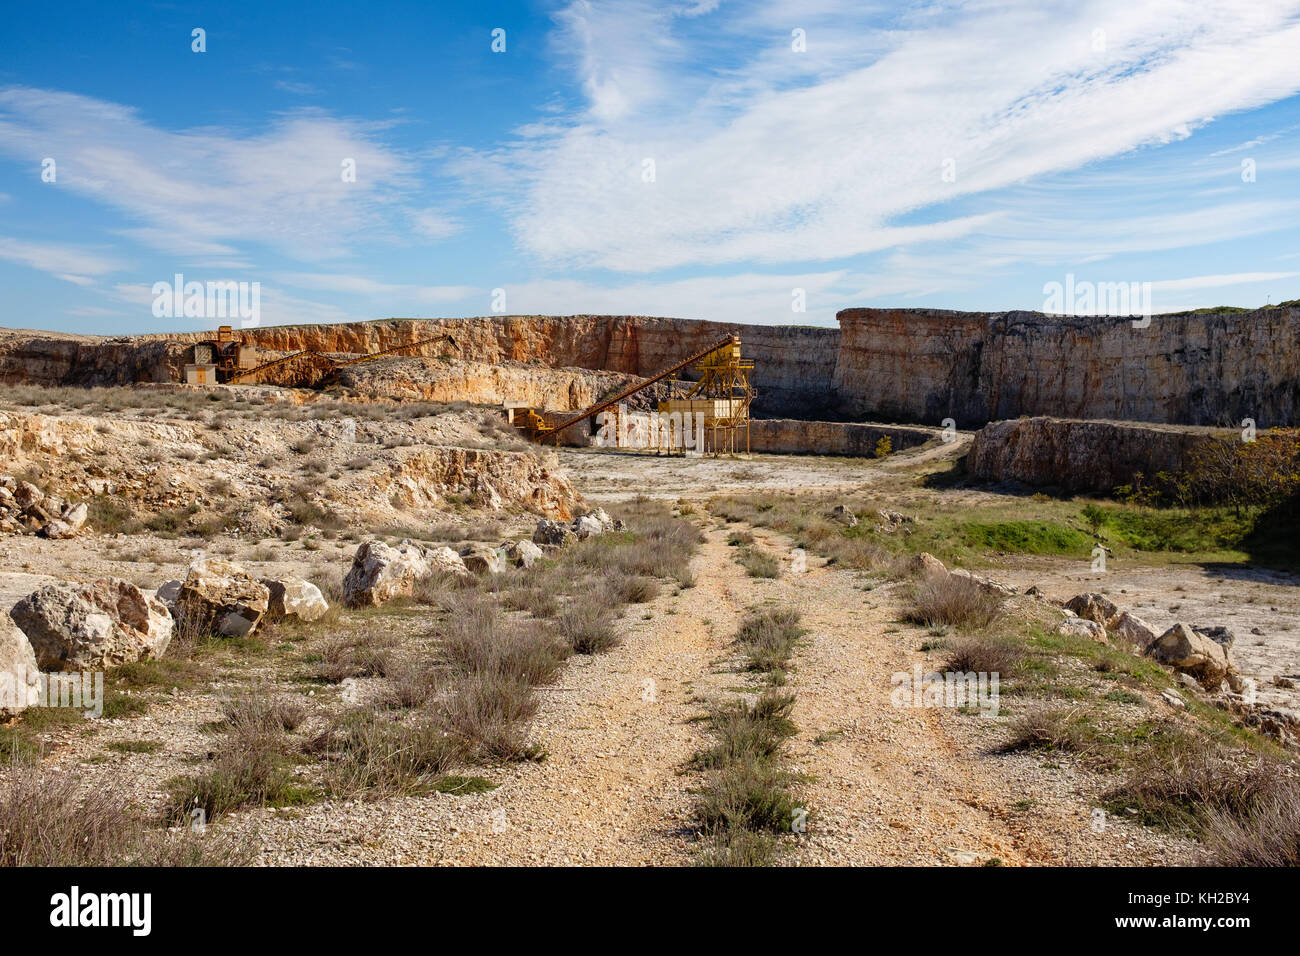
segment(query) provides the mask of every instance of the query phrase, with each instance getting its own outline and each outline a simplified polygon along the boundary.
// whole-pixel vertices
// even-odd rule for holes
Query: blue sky
[[[0,325],[110,334],[209,327],[209,320],[154,318],[152,284],[170,280],[260,282],[262,324],[417,316],[607,312],[770,323],[832,324],[839,308],[872,305],[991,310],[1044,308],[1047,282],[1150,282],[1154,312],[1221,304],[1262,305],[1300,296],[1300,0],[1213,3],[1164,0],[930,3],[588,1],[445,6],[427,3],[67,4],[10,6],[0,48]],[[192,52],[192,29],[206,30],[206,52]],[[356,182],[343,182],[343,161],[355,160]],[[490,49],[496,28],[505,30],[505,52]],[[54,159],[54,182],[42,181],[44,160]]]

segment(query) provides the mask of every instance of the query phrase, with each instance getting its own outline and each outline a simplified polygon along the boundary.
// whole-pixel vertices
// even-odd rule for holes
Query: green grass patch
[[[962,541],[968,546],[979,550],[1034,554],[1084,557],[1090,555],[1094,541],[1084,533],[1059,522],[1027,521],[968,522],[961,526]]]
[[[480,776],[465,776],[452,774],[438,779],[433,785],[432,789],[442,793],[461,795],[479,794],[489,792],[497,788],[497,785],[490,780]]]
[[[1110,537],[1136,550],[1148,552],[1173,552],[1189,554],[1219,553],[1238,549],[1254,528],[1258,515],[1256,511],[1244,510],[1239,513],[1230,508],[1206,508],[1192,509],[1170,508],[1103,508],[1099,509],[1104,517],[1102,525]]]

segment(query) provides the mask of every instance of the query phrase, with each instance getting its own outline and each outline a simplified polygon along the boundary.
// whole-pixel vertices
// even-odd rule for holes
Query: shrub
[[[173,835],[149,829],[122,792],[101,786],[80,788],[77,773],[52,773],[41,768],[14,768],[0,783],[0,866],[80,867],[111,866],[250,865],[257,854],[251,842],[214,835],[198,836],[187,829]]]
[[[697,806],[698,817],[706,833],[746,831],[790,832],[797,806],[791,790],[792,776],[768,760],[748,758],[729,763],[711,773]]]
[[[1060,711],[1036,710],[1017,718],[1012,725],[1012,737],[1000,748],[1004,753],[1025,750],[1062,751],[1073,753],[1083,753],[1090,748],[1089,735],[1086,725],[1075,719],[1072,713]]]
[[[536,713],[539,704],[531,685],[520,677],[488,672],[472,675],[457,683],[446,701],[440,706],[438,714],[443,729],[465,752],[484,759],[514,760],[528,758],[533,753],[526,741],[526,726]]]
[[[170,823],[186,823],[195,807],[203,810],[209,823],[232,810],[250,806],[285,805],[304,802],[310,795],[307,789],[293,782],[285,749],[286,743],[281,729],[254,722],[233,724],[206,773],[192,778],[175,778],[166,784],[169,794],[165,814]]]
[[[504,621],[493,604],[480,600],[454,603],[445,626],[442,645],[447,662],[464,674],[487,674],[518,679],[530,684],[546,683],[553,679],[566,655],[565,647],[553,636],[539,630]]]
[[[916,586],[911,609],[906,614],[906,620],[932,627],[946,625],[972,629],[984,628],[992,624],[1000,615],[1001,600],[974,581],[960,575],[933,575]]]
[[[440,723],[426,716],[409,723],[398,722],[377,711],[362,709],[345,713],[327,733],[312,743],[312,750],[334,752],[338,757],[328,777],[329,790],[343,795],[366,791],[393,793],[423,792],[435,788],[436,780],[460,763],[466,755],[460,741],[447,733]]]
[[[322,651],[321,658],[313,667],[313,675],[322,680],[336,684],[348,678],[386,676],[394,664],[391,650],[395,643],[395,638],[373,634],[368,634],[355,641],[344,638],[335,639],[327,643]]]
[[[1300,867],[1300,788],[1293,779],[1279,784],[1273,792],[1259,798],[1247,813],[1235,815],[1221,810],[1212,811],[1206,824],[1204,840],[1210,849],[1214,863],[1221,866]]]
[[[805,631],[799,626],[799,613],[789,609],[770,609],[749,614],[743,619],[736,636],[737,641],[749,658],[749,669],[757,671],[768,672],[784,670],[795,644]]]
[[[1117,813],[1134,807],[1143,823],[1177,831],[1202,832],[1214,819],[1225,836],[1224,817],[1241,822],[1255,820],[1276,795],[1280,770],[1258,760],[1243,767],[1204,747],[1183,752],[1176,761],[1154,751],[1139,759],[1125,781],[1103,796],[1104,804]]]
[[[743,548],[740,553],[739,562],[741,566],[745,568],[750,577],[772,579],[779,577],[780,573],[780,563],[773,555],[755,548]]]
[[[244,695],[223,700],[221,706],[223,717],[221,722],[222,726],[236,730],[249,729],[269,732],[297,730],[307,719],[309,710],[301,700],[286,696],[268,697],[255,691]]]
[[[748,757],[769,758],[775,755],[784,741],[795,733],[796,729],[789,717],[795,699],[793,694],[783,695],[768,690],[752,705],[741,703],[719,708],[710,715],[711,731],[716,741],[714,745],[696,755],[693,763],[698,767],[718,767]]]
[[[989,638],[968,638],[957,643],[950,651],[945,665],[949,671],[997,674],[1004,679],[1014,673],[1021,659],[1021,654],[1017,648],[1005,640]]]
[[[556,615],[553,624],[556,635],[576,653],[593,654],[606,651],[618,645],[621,641],[614,624],[614,615],[609,594],[602,589],[587,593],[575,598]]]

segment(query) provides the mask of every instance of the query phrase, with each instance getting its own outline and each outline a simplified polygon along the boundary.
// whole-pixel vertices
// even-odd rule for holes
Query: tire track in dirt
[[[733,677],[713,665],[725,653],[741,609],[733,586],[738,575],[722,535],[712,530],[692,561],[697,585],[627,609],[620,628],[624,642],[610,652],[588,658],[572,657],[555,688],[539,688],[543,703],[533,733],[548,755],[543,762],[514,767],[498,789],[487,796],[496,826],[465,826],[440,861],[467,864],[515,864],[666,865],[692,862],[690,777],[680,771],[704,739],[700,725],[692,720],[704,711],[699,699],[717,696]]]
[[[995,860],[1007,865],[1175,862],[1186,846],[1138,827],[1115,822],[1102,834],[1092,831],[1089,784],[1066,768],[1046,768],[1034,755],[993,756],[987,718],[946,708],[896,707],[891,700],[893,673],[911,673],[918,662],[926,672],[941,665],[918,650],[923,631],[897,622],[904,604],[899,584],[874,584],[867,575],[826,566],[809,556],[808,571],[764,583],[770,600],[800,611],[808,634],[796,652],[788,688],[797,694],[793,717],[800,730],[789,746],[792,765],[812,777],[804,792],[811,816],[807,835],[796,841],[785,860],[800,865],[980,865]],[[789,538],[763,529],[753,529],[759,543],[779,555],[792,548]],[[1018,813],[1014,807],[1033,794],[1033,814]]]

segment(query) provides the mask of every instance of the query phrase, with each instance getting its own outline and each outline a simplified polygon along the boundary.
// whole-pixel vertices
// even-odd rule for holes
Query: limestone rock
[[[960,428],[1026,415],[1074,416],[1101,422],[1155,422],[1211,424],[1251,417],[1262,423],[1294,423],[1298,399],[1292,388],[1300,361],[1290,350],[1277,350],[1275,344],[1300,330],[1300,308],[1275,306],[1244,313],[1214,312],[1153,320],[1146,328],[1135,328],[1128,317],[1049,315],[1029,311],[961,312],[930,308],[856,308],[839,311],[839,349],[830,386],[843,418],[935,422],[949,415]],[[1068,444],[1082,453],[1073,464],[1121,462],[1131,453],[1122,434],[1113,429]],[[1036,444],[1027,436],[1017,442],[1018,452],[1040,459],[1056,456],[1059,439]],[[1149,475],[1161,470],[1178,471],[1153,456],[1138,469]],[[980,458],[973,446],[966,466],[979,475]],[[1060,468],[1061,478],[1078,480],[1090,474]],[[1120,479],[1099,490],[1110,492]]]
[[[462,550],[459,555],[466,568],[473,574],[497,574],[503,572],[507,566],[507,560],[503,549],[495,549],[478,546],[473,546]]]
[[[161,657],[172,638],[173,620],[166,606],[126,580],[102,578],[88,583],[51,583],[43,586],[17,603],[9,614],[30,640],[40,668],[47,671],[79,671],[98,670],[143,659]]]
[[[354,555],[353,564],[343,582],[344,602],[352,607],[377,606],[397,596],[411,594],[416,583],[430,574],[429,563],[422,548],[406,540],[395,547],[377,539],[361,543]]]
[[[1156,640],[1157,635],[1153,627],[1130,612],[1124,610],[1109,628],[1117,637],[1121,638],[1139,652],[1144,651]]]
[[[170,609],[174,609],[177,597],[178,597],[182,581],[173,579],[167,581],[160,585],[156,591],[154,596]]]
[[[9,618],[0,619],[0,719],[6,719],[15,715],[22,710],[39,702],[40,683],[37,660],[30,641],[20,628]]]
[[[43,492],[34,485],[26,481],[19,481],[13,491],[13,495],[19,506],[24,509],[29,509],[39,504],[45,497]]]
[[[1120,612],[1117,606],[1100,593],[1091,592],[1078,595],[1066,602],[1065,608],[1076,614],[1081,618],[1098,623],[1108,628],[1119,616]]]
[[[533,542],[538,545],[564,546],[577,538],[570,529],[558,522],[547,519],[541,519],[537,524],[533,536]]]
[[[212,633],[227,637],[240,637],[253,633],[268,610],[270,594],[269,589],[238,564],[215,558],[201,558],[191,564],[176,599],[176,615],[179,622],[201,634]]]
[[[444,546],[431,549],[425,549],[424,553],[432,572],[465,576],[468,572],[464,562],[458,553],[449,547]]]
[[[264,578],[260,580],[269,590],[268,619],[272,621],[292,617],[305,622],[317,621],[328,611],[329,605],[319,588],[310,582],[297,578],[286,577],[282,578]]]
[[[958,568],[950,571],[951,575],[964,578],[971,581],[988,593],[1000,597],[1010,597],[1019,594],[1015,588],[987,577],[975,574],[965,569]]]
[[[396,597],[410,595],[418,582],[440,573],[463,575],[468,573],[463,560],[448,547],[427,550],[405,539],[395,547],[377,539],[363,542],[354,555],[353,564],[343,582],[344,603],[353,607],[376,606]]]
[[[601,520],[597,513],[589,513],[580,516],[573,521],[572,530],[579,541],[604,533],[606,522]]]
[[[945,575],[949,572],[941,561],[928,552],[921,552],[911,557],[906,564],[906,568],[909,574],[917,575],[926,578]]]
[[[86,503],[82,502],[75,505],[71,505],[64,509],[61,519],[65,522],[75,531],[79,530],[84,524],[88,516],[88,507]]]
[[[1105,627],[1096,621],[1080,617],[1068,617],[1058,625],[1057,633],[1066,636],[1071,636],[1087,638],[1102,643],[1108,643],[1108,640]]]
[[[852,510],[844,505],[836,505],[829,514],[830,520],[848,527],[854,527],[859,523],[857,517]]]
[[[532,566],[535,561],[543,557],[543,551],[531,541],[524,539],[502,543],[499,550],[504,553],[505,559],[508,563],[516,567],[528,568]]]
[[[1220,688],[1228,672],[1228,661],[1222,647],[1211,639],[1197,633],[1188,625],[1177,622],[1147,647],[1146,653],[1154,659],[1195,677],[1207,690],[1214,691]]]
[[[1222,625],[1208,626],[1194,625],[1191,630],[1210,639],[1227,650],[1235,643],[1235,634],[1228,628]]]
[[[913,523],[913,519],[901,513],[886,509],[878,509],[877,515],[881,522],[881,529],[888,532],[900,529],[911,531],[906,526]]]

